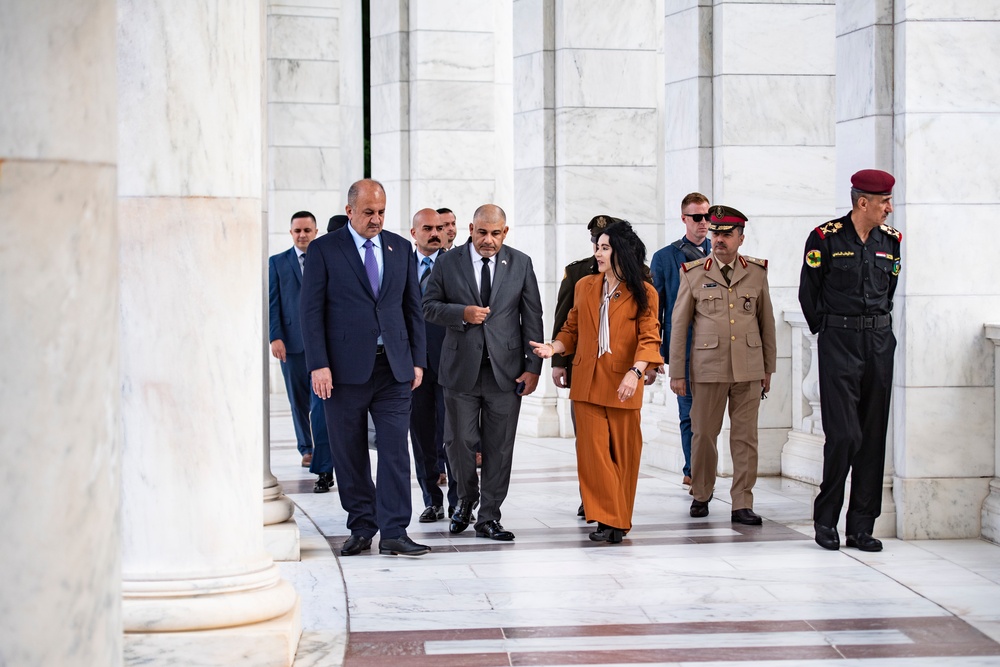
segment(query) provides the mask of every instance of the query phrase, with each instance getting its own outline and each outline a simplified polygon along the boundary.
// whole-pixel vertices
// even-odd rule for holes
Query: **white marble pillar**
[[[1000,432],[995,425],[1000,424],[1000,393],[996,389],[996,378],[1000,376],[1000,323],[985,324],[985,337],[994,343],[994,412],[993,416],[994,432],[994,455],[993,478],[990,482],[989,494],[982,506],[981,525],[981,533],[982,537],[1000,545]]]
[[[988,494],[995,462],[994,395],[994,345],[983,337],[984,314],[1000,312],[1000,290],[993,261],[967,261],[946,280],[928,267],[954,247],[956,256],[973,258],[976,241],[956,246],[954,221],[962,221],[961,238],[972,241],[993,230],[990,221],[1000,214],[1000,156],[990,138],[1000,132],[1000,79],[990,73],[990,64],[1000,61],[1000,4],[981,2],[952,3],[914,0],[894,3],[894,139],[895,211],[889,222],[903,231],[902,272],[893,312],[899,345],[896,356],[894,393],[895,477],[893,487],[898,513],[898,535],[906,539],[979,537],[983,503]]]
[[[802,311],[784,312],[783,319],[791,328],[791,377],[789,397],[791,413],[791,428],[781,452],[781,475],[817,486],[822,482],[824,439],[819,398],[817,336],[810,333]]]
[[[776,318],[778,361],[769,398],[761,404],[759,470],[761,475],[780,473],[780,456],[791,422],[791,328],[783,322],[780,313],[798,309],[797,290],[804,243],[810,229],[833,216],[834,134],[835,8],[832,0],[808,3],[758,2],[750,3],[722,0],[712,6],[713,203],[732,205],[749,217],[742,253],[769,259],[768,278]],[[729,467],[727,451],[728,433],[725,428],[720,441],[720,467]]]
[[[261,376],[263,403],[261,417],[262,426],[264,547],[274,560],[295,561],[300,560],[300,536],[298,527],[293,519],[294,505],[283,493],[282,487],[271,470],[270,431],[270,375],[273,368],[278,366],[277,360],[270,355],[268,327],[264,326],[262,330],[261,352],[266,372]],[[262,265],[266,264],[267,258],[269,219],[267,206],[268,202],[267,169],[270,147],[261,142],[261,205],[261,233]],[[261,293],[262,321],[267,323],[269,315],[268,299],[269,277],[268,272],[261,272]],[[261,50],[261,90],[268,90],[267,48]],[[266,96],[261,95],[262,136],[268,136],[268,104]],[[262,2],[259,7],[261,14],[260,24],[263,44],[267,44],[267,10]]]
[[[132,663],[290,665],[301,629],[297,596],[263,548],[261,444],[263,440],[261,244],[261,18],[259,4],[220,0],[187,7],[135,1],[118,4],[119,145],[119,227],[121,239],[121,376],[124,441],[122,461],[123,609],[126,661]]]
[[[0,467],[5,473],[0,495],[4,526],[0,565],[5,577],[0,602],[0,664],[80,667],[121,665],[120,552],[120,450],[118,370],[118,235],[116,222],[115,57],[115,1],[87,0],[75,3],[19,0],[0,4],[0,82],[4,108],[0,131],[0,225],[5,233],[0,248],[0,341],[7,353],[0,380]]]

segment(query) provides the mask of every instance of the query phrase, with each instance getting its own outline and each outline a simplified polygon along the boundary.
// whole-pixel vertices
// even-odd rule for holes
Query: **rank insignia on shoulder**
[[[819,234],[820,238],[825,238],[827,235],[836,233],[843,228],[843,223],[837,220],[826,223],[816,228],[817,233]]]
[[[682,264],[682,268],[685,273],[694,268],[702,264],[702,263],[706,263],[706,270],[709,268],[711,260],[710,256],[709,258],[703,258]]]
[[[894,238],[900,243],[902,239],[902,234],[901,232],[886,224],[880,225],[880,230],[884,233]]]
[[[821,265],[822,255],[820,251],[814,249],[810,250],[806,253],[805,260],[806,265],[811,268],[819,268]]]
[[[749,256],[744,256],[740,255],[741,259],[746,259],[743,265],[745,269],[748,263],[755,264],[767,270],[768,264],[768,260]]]

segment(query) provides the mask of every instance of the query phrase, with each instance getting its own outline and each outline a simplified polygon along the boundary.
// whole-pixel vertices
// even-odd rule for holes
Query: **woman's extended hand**
[[[532,350],[535,355],[543,359],[551,358],[555,352],[554,345],[549,343],[540,343],[532,341],[529,341],[529,345],[533,348]]]

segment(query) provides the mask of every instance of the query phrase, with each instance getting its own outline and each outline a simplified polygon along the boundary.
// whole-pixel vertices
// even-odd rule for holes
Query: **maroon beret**
[[[884,171],[872,169],[867,169],[856,172],[851,178],[852,188],[863,193],[879,195],[891,195],[895,180],[892,175]]]
[[[714,205],[709,209],[710,219],[709,231],[714,232],[726,232],[738,227],[744,228],[748,218],[736,209],[728,206],[720,205]]]

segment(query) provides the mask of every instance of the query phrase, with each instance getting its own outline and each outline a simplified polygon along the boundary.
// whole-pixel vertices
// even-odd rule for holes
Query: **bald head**
[[[377,181],[370,179],[364,179],[353,184],[348,191],[348,202],[345,208],[352,228],[361,236],[368,239],[374,238],[381,232],[384,222],[384,216],[386,204],[386,196],[383,186]]]
[[[418,211],[413,217],[410,231],[419,252],[425,256],[430,256],[439,250],[445,241],[444,230],[444,225],[440,215],[434,209],[426,208]]]
[[[479,207],[474,214],[473,221],[470,225],[470,232],[473,244],[479,254],[483,257],[492,257],[499,252],[508,231],[505,212],[499,207],[492,204],[486,204]]]

